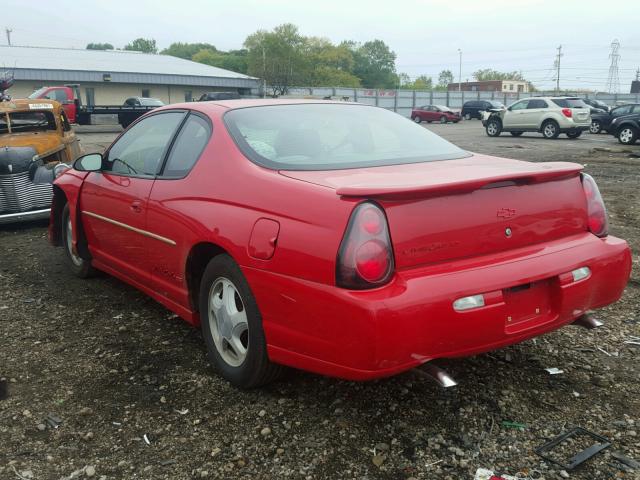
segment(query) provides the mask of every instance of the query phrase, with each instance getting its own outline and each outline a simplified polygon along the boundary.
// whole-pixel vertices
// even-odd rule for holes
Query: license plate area
[[[549,320],[551,316],[551,283],[547,280],[538,281],[516,286],[503,290],[503,297],[506,309],[505,330],[508,334],[534,327]]]

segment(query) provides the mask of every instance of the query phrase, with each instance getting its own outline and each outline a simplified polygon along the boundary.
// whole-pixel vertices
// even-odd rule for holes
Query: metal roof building
[[[13,72],[16,83],[9,92],[14,98],[27,95],[40,86],[68,83],[80,83],[81,87],[88,88],[87,97],[97,103],[119,103],[129,96],[152,96],[167,102],[173,102],[189,100],[206,91],[230,90],[245,94],[256,93],[260,86],[260,79],[227,70],[171,56],[118,50],[91,50],[12,46],[0,46],[0,69]]]

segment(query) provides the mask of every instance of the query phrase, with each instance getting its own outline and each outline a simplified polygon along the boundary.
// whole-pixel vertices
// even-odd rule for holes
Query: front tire
[[[440,117],[440,123],[443,124],[447,123],[447,119],[444,115]]]
[[[631,145],[635,144],[638,138],[639,134],[638,130],[630,126],[624,126],[618,133],[618,141],[622,144],[627,145]]]
[[[61,218],[61,223],[62,241],[65,252],[65,258],[68,265],[74,275],[80,278],[89,278],[95,274],[95,270],[91,265],[91,259],[83,258],[76,251],[75,253],[72,246],[73,232],[73,227],[71,219],[69,206],[67,202],[63,210]]]
[[[471,120],[472,117],[470,113],[465,113],[464,118],[466,120]]]
[[[209,361],[224,378],[234,385],[241,388],[252,388],[267,384],[276,379],[283,368],[270,362],[267,355],[266,342],[262,325],[262,318],[255,299],[245,278],[236,262],[229,255],[223,254],[215,257],[208,263],[202,278],[199,297],[199,307],[202,331],[207,348]]]
[[[489,119],[486,124],[486,127],[485,127],[487,135],[491,137],[496,137],[500,135],[502,131],[502,126],[501,122],[496,119]]]
[[[559,136],[560,132],[559,126],[556,122],[552,120],[547,120],[542,126],[542,133],[545,139],[555,139]]]
[[[597,134],[601,133],[602,129],[602,125],[600,121],[594,120],[592,122],[589,130],[591,134]]]

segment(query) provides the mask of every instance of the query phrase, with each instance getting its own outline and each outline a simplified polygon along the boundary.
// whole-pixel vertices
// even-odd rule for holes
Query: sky
[[[606,2],[589,0],[492,0],[488,1],[454,0],[443,1],[421,0],[388,1],[334,0],[311,1],[299,0],[183,0],[179,1],[153,0],[58,0],[51,2],[32,0],[3,0],[0,28],[0,44],[6,44],[5,28],[10,28],[12,45],[83,48],[90,42],[109,42],[119,49],[136,37],[154,38],[161,50],[173,42],[208,42],[223,50],[241,48],[246,37],[259,29],[270,29],[282,23],[294,23],[304,35],[325,37],[336,43],[345,40],[367,41],[380,38],[397,54],[396,69],[413,77],[425,74],[437,81],[438,73],[445,69],[452,70],[457,81],[459,74],[459,48],[462,52],[461,80],[473,80],[473,72],[482,68],[491,68],[501,71],[519,71],[539,89],[555,88],[554,61],[558,46],[562,45],[560,88],[602,91],[606,88],[610,62],[611,43],[616,39],[620,42],[619,75],[621,93],[627,93],[640,65],[640,31],[638,7],[636,0],[617,0],[615,8],[608,8]]]

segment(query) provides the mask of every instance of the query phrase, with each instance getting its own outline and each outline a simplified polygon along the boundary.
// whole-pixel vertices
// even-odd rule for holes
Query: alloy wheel
[[[590,133],[594,134],[598,134],[600,132],[601,128],[600,123],[598,122],[592,122],[590,126]]]
[[[543,132],[545,136],[545,137],[550,138],[554,137],[555,134],[556,136],[556,128],[554,124],[553,123],[549,123],[545,125]]]
[[[624,128],[624,129],[620,131],[619,136],[620,142],[624,144],[628,144],[632,142],[633,138],[633,131],[629,128]]]

